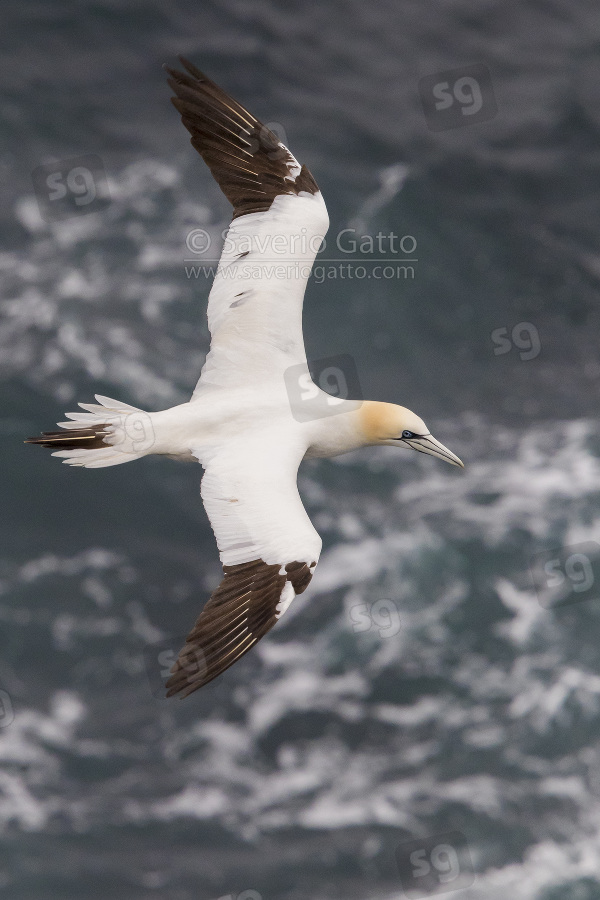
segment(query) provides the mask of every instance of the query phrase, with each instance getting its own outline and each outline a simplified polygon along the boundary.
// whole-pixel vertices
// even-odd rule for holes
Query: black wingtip
[[[186,70],[195,77],[205,78],[206,76],[192,63],[188,59],[181,55],[178,55],[177,59]],[[162,66],[163,70],[173,73],[177,72],[167,63],[163,63]]]
[[[182,56],[178,56],[179,61],[190,74],[199,79],[202,80],[206,77],[201,71],[188,60]]]
[[[208,76],[185,57],[179,54],[178,59],[181,64],[188,74],[198,81],[212,83]],[[184,73],[172,70],[164,63],[163,68],[170,72],[172,75],[181,77]]]

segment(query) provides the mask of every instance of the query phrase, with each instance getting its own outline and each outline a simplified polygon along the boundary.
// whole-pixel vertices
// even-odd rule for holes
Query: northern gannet
[[[297,486],[297,470],[303,458],[335,456],[368,445],[409,447],[462,467],[462,461],[432,436],[422,419],[410,410],[391,403],[349,401],[339,404],[334,415],[315,417],[298,415],[284,378],[290,370],[304,372],[304,382],[325,404],[332,399],[310,379],[302,332],[303,297],[314,259],[329,226],[327,209],[314,178],[269,129],[183,57],[184,72],[168,69],[176,106],[195,146],[234,209],[206,310],[212,343],[190,401],[152,414],[96,394],[97,404],[78,403],[86,412],[66,413],[68,421],[57,424],[66,431],[48,432],[27,441],[51,448],[68,465],[96,468],[117,465],[153,453],[202,463],[201,495],[216,538],[224,575],[191,630],[166,682],[167,694],[186,696],[220,675],[269,631],[297,595],[305,591],[314,573],[323,544],[302,505]],[[275,243],[286,265],[277,277],[255,277],[273,261]]]

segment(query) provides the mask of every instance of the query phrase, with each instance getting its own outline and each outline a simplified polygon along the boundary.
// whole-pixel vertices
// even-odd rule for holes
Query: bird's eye
[[[415,437],[414,433],[408,430],[404,430],[402,433],[402,437],[403,439],[407,439]]]

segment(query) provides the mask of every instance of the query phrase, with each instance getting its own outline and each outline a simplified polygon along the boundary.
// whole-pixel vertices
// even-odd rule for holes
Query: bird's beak
[[[441,443],[435,439],[432,435],[429,434],[422,437],[411,439],[405,439],[403,443],[420,452],[437,457],[446,461],[453,465],[464,468],[464,464],[460,459]]]

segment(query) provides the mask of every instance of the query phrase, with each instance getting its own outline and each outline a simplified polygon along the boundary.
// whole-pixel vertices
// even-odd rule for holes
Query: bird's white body
[[[337,456],[370,443],[361,427],[360,402],[348,401],[339,405],[347,410],[340,409],[333,415],[307,422],[300,422],[292,415],[289,396],[283,390],[269,398],[264,397],[257,403],[252,390],[235,390],[227,393],[216,392],[165,410],[147,414],[154,438],[151,452],[172,457],[190,458],[190,454],[200,462],[217,447],[231,441],[239,446],[241,451],[247,440],[258,438],[264,447],[288,447],[298,455],[298,463],[304,458]],[[320,391],[328,400],[329,395]]]

